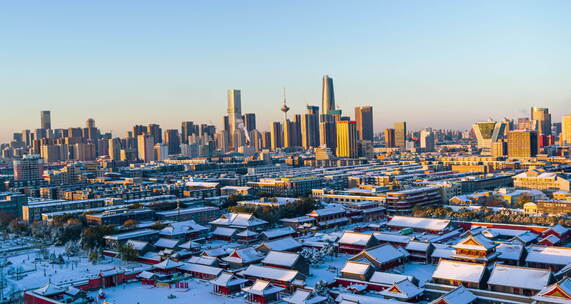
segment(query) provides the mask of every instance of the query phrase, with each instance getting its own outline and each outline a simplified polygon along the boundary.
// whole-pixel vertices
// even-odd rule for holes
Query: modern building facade
[[[355,117],[357,125],[357,131],[359,140],[367,140],[372,141],[374,136],[373,125],[373,110],[372,106],[360,106],[355,108]]]
[[[337,128],[336,153],[338,157],[347,157],[354,158],[358,156],[357,143],[357,123],[354,121],[344,121],[342,120],[337,122],[336,127]]]

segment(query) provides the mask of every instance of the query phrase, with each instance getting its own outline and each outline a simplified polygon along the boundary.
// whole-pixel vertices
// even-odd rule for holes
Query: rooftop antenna
[[[287,106],[286,101],[286,91],[284,86],[283,91],[283,103],[281,109],[282,112],[284,112],[284,121],[287,122],[287,112],[291,109]]]

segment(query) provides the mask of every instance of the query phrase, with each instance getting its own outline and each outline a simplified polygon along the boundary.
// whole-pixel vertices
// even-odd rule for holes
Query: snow
[[[370,264],[363,263],[350,261],[345,264],[345,265],[341,271],[342,273],[361,274],[365,274],[369,269],[371,267]]]
[[[300,256],[296,253],[282,252],[274,251],[270,251],[266,257],[262,260],[262,263],[280,266],[289,267],[293,266],[298,259],[299,257]]]
[[[318,281],[322,280],[328,282],[333,282],[334,278],[338,276],[338,272],[344,265],[350,256],[345,254],[340,254],[336,257],[326,257],[324,262],[314,265],[310,265],[310,276],[306,278],[306,286],[313,287]]]
[[[524,247],[523,245],[511,244],[501,244],[496,248],[496,252],[500,253],[499,259],[512,260],[519,261],[522,255]]]
[[[183,265],[179,267],[177,267],[181,270],[188,272],[194,272],[212,275],[219,275],[222,271],[223,269],[216,267],[215,267],[204,265],[199,264],[183,263]]]
[[[175,289],[171,289],[167,287],[155,287],[144,285],[138,283],[126,284],[116,287],[103,289],[107,299],[101,300],[97,300],[97,304],[101,304],[105,301],[114,304],[156,304],[160,303],[179,304],[187,304],[199,299],[201,304],[219,304],[223,303],[230,304],[244,304],[244,299],[238,297],[234,298],[217,296],[211,293],[213,287],[207,282],[196,280],[189,280],[189,286],[188,290]],[[93,298],[97,299],[97,292],[92,292],[88,294]],[[171,294],[177,297],[170,299],[166,298]]]
[[[279,239],[267,242],[264,242],[261,246],[265,247],[271,250],[280,251],[286,251],[301,247],[303,245],[296,240],[291,237],[287,237],[285,238]]]
[[[523,289],[540,290],[548,284],[551,277],[551,272],[548,270],[534,268],[520,267],[497,264],[489,277],[488,284],[521,288]]]
[[[294,234],[295,232],[292,227],[287,226],[289,227],[285,227],[269,230],[262,232],[262,235],[269,239],[272,239],[289,235]]]
[[[528,249],[528,254],[526,258],[526,262],[551,264],[556,265],[566,265],[571,264],[571,248],[555,247],[547,247],[535,246],[531,246],[526,249]]]
[[[344,244],[360,246],[366,246],[370,241],[373,235],[365,233],[349,232],[345,232],[341,238],[338,242],[340,244]]]
[[[435,270],[436,266],[431,264],[426,264],[415,262],[409,262],[404,265],[404,268],[401,274],[403,275],[415,277],[419,282],[419,286],[423,286],[428,281],[432,279],[432,276]]]
[[[439,299],[444,299],[446,303],[453,304],[466,304],[473,303],[477,298],[470,290],[465,287],[461,285],[455,289],[447,294],[443,296]],[[437,303],[438,299],[437,299],[432,303]]]
[[[390,227],[408,228],[437,231],[442,231],[446,229],[450,224],[450,220],[439,219],[425,218],[414,217],[398,216],[394,216],[386,225]]]
[[[371,304],[405,304],[406,302],[399,301],[395,300],[363,295],[350,294],[346,293],[342,293],[337,296],[336,301],[338,303],[344,304],[347,303]]]
[[[276,286],[267,281],[261,280],[256,280],[254,284],[250,287],[246,287],[242,289],[245,292],[258,295],[264,295],[273,294],[285,290],[283,289],[285,288]]]
[[[263,278],[285,282],[293,281],[298,275],[298,271],[269,267],[254,265],[250,265],[243,273],[244,276],[249,276],[259,278]]]
[[[382,242],[397,243],[407,244],[411,241],[412,237],[395,233],[392,233],[382,232],[380,233],[374,233],[374,237],[378,240]]]
[[[405,279],[405,280],[400,281],[393,284],[393,286],[401,292],[397,292],[390,290],[394,288],[391,287],[380,292],[380,294],[390,297],[398,298],[400,299],[407,300],[415,297],[423,292],[423,290],[415,285],[409,280]]]
[[[404,250],[400,250],[389,244],[385,244],[374,248],[367,249],[363,252],[366,256],[359,254],[350,259],[353,260],[360,258],[366,258],[367,255],[374,259],[380,263],[387,263],[394,260],[407,257],[409,254]]]
[[[441,279],[458,281],[475,283],[479,283],[481,280],[485,270],[485,265],[481,264],[468,263],[446,260],[441,260],[439,264],[433,274],[433,278],[437,278]]]

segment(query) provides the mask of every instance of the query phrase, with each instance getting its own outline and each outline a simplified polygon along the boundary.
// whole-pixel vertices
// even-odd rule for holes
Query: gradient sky
[[[354,105],[374,105],[376,133],[397,121],[406,120],[412,130],[425,127],[466,129],[477,119],[527,116],[531,105],[550,108],[555,122],[571,112],[571,1],[425,1],[143,1],[3,1],[0,14],[0,140],[6,140],[12,132],[39,127],[39,111],[52,110],[52,128],[84,125],[86,118],[93,117],[101,129],[121,136],[134,124],[158,123],[164,128],[177,128],[183,120],[219,124],[226,109],[226,89],[242,89],[243,112],[257,112],[259,129],[267,131],[270,120],[279,120],[282,88],[286,86],[290,113],[305,112],[305,104],[320,104],[322,74],[329,74],[334,78],[337,104],[352,116]]]

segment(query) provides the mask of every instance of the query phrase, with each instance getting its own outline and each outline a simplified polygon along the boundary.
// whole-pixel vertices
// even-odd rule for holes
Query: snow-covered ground
[[[405,264],[402,274],[415,276],[419,280],[419,284],[421,287],[424,286],[425,282],[431,279],[433,273],[436,268],[436,265],[419,263],[417,262],[409,262]]]
[[[215,295],[211,293],[213,286],[206,282],[194,279],[189,281],[189,290],[171,289],[167,287],[155,287],[143,285],[139,283],[131,283],[103,290],[106,299],[98,299],[98,292],[92,292],[88,294],[95,299],[97,304],[102,304],[105,300],[109,303],[116,304],[185,304],[197,302],[195,304],[217,304],[244,303],[244,299],[239,296],[233,298]],[[176,297],[172,299],[167,298],[172,294]]]
[[[333,281],[334,278],[340,275],[340,271],[351,256],[346,254],[340,254],[336,257],[325,257],[323,262],[315,265],[311,265],[310,270],[310,276],[306,278],[306,286],[314,287],[316,282],[323,280],[327,282]]]

